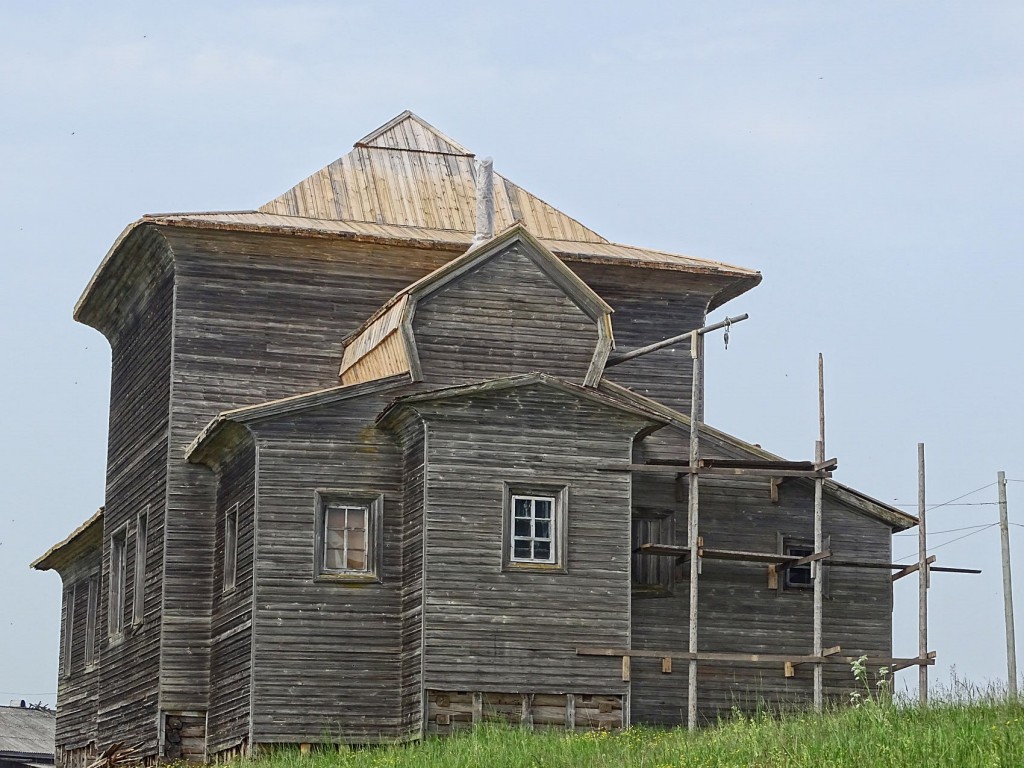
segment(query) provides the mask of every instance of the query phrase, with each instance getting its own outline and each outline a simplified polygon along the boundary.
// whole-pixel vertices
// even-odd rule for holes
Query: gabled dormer
[[[516,224],[399,292],[346,341],[339,379],[345,386],[408,372],[412,379],[440,385],[457,384],[538,371],[590,386],[598,384],[613,343],[610,306],[521,225]]]

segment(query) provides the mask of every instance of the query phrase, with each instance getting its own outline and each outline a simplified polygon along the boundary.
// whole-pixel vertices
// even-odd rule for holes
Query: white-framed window
[[[381,533],[383,509],[383,496],[368,496],[331,490],[319,490],[316,495],[316,552],[315,573],[318,578],[357,581],[379,580],[380,572]]]
[[[126,572],[127,524],[112,534],[109,559],[108,632],[113,639],[123,634],[124,627]]]
[[[511,563],[555,563],[555,512],[556,498],[552,496],[540,496],[513,494],[511,499],[512,509],[512,527],[509,557]]]
[[[511,570],[520,569],[565,570],[565,557],[568,486],[522,485],[505,483],[503,554],[503,567]]]
[[[238,526],[239,518],[239,504],[235,503],[226,511],[223,523],[223,533],[222,592],[229,592],[235,588],[237,577]]]
[[[135,627],[139,626],[143,623],[145,602],[145,585],[147,561],[148,539],[149,504],[137,516],[133,589],[132,614],[132,622]]]

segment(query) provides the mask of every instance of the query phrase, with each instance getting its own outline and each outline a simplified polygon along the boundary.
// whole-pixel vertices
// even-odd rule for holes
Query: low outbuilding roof
[[[54,763],[55,743],[55,712],[34,707],[10,706],[0,706],[0,761],[8,760],[30,764],[50,764]]]

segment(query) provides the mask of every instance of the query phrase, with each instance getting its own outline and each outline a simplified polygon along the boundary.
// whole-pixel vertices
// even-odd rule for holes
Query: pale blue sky
[[[729,351],[709,345],[708,422],[792,458],[810,458],[816,433],[816,354],[826,355],[830,455],[840,457],[838,479],[886,501],[912,504],[916,498],[916,442],[927,442],[929,501],[941,502],[994,482],[997,469],[1024,481],[1022,362],[1022,137],[1024,133],[1024,5],[1010,2],[520,3],[496,7],[488,3],[5,3],[0,15],[0,256],[3,260],[0,394],[7,406],[0,452],[4,493],[0,526],[0,702],[22,697],[52,702],[56,684],[60,584],[57,575],[30,573],[27,564],[102,504],[110,349],[100,334],[70,320],[72,305],[122,227],[147,212],[255,208],[350,149],[353,142],[407,107],[479,154],[493,156],[498,171],[611,239],[755,267],[764,273],[763,285],[724,308],[753,318],[735,329]],[[940,564],[983,567],[982,577],[934,576],[932,639],[942,678],[953,664],[960,675],[979,681],[1005,675],[997,534],[994,528],[938,550]],[[932,515],[936,531],[996,521],[995,488],[988,488]],[[916,583],[897,584],[896,653],[916,653]],[[1011,520],[1024,525],[1024,482],[1010,483]],[[1019,584],[1024,584],[1024,528],[1013,527]],[[913,553],[914,537],[899,536],[893,554]],[[1024,587],[1017,587],[1018,615],[1024,612]]]

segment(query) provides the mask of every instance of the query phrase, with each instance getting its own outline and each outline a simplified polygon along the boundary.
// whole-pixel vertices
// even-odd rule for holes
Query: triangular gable
[[[422,403],[454,400],[513,389],[541,386],[617,411],[627,413],[647,421],[655,428],[667,425],[669,421],[637,402],[629,402],[627,398],[611,397],[594,388],[581,386],[541,372],[534,372],[529,374],[500,378],[473,384],[448,387],[407,395],[396,399],[378,417],[377,424],[387,424],[401,408]]]
[[[522,243],[529,257],[597,326],[598,340],[591,366],[584,383],[594,387],[600,379],[608,355],[614,346],[610,316],[613,310],[602,298],[543,245],[522,224],[517,224],[487,241],[481,243],[399,292],[354,333],[347,337],[339,377],[344,384],[353,384],[386,376],[408,373],[415,379],[420,379],[419,359],[412,324],[417,303],[426,299],[449,284],[505,252],[508,247],[517,242]]]
[[[895,530],[905,530],[917,524],[917,518],[832,479],[825,479],[823,485],[824,492],[849,508],[885,523]],[[621,398],[649,409],[667,421],[667,429],[674,429],[688,435],[690,428],[689,416],[607,380],[603,380],[599,386],[599,391],[612,398]],[[701,422],[700,427],[702,439],[709,438],[728,446],[753,459],[762,459],[768,461],[780,461],[782,458],[755,445]]]
[[[475,229],[476,205],[475,159],[472,153],[408,110],[356,143],[353,150],[258,209],[262,213],[326,220],[342,220],[473,233]],[[521,219],[537,236],[547,239],[607,244],[607,239],[499,175],[494,178],[495,227],[502,229]]]
[[[356,146],[457,155],[474,156],[471,152],[440,131],[423,119],[410,111],[406,110],[365,137],[356,142]]]
[[[247,425],[282,418],[313,409],[331,406],[340,402],[382,392],[409,384],[409,376],[396,376],[354,386],[339,386],[308,392],[254,405],[228,410],[220,413],[204,426],[184,451],[187,462],[213,465],[227,446],[229,450],[238,442],[241,435],[247,432]]]

